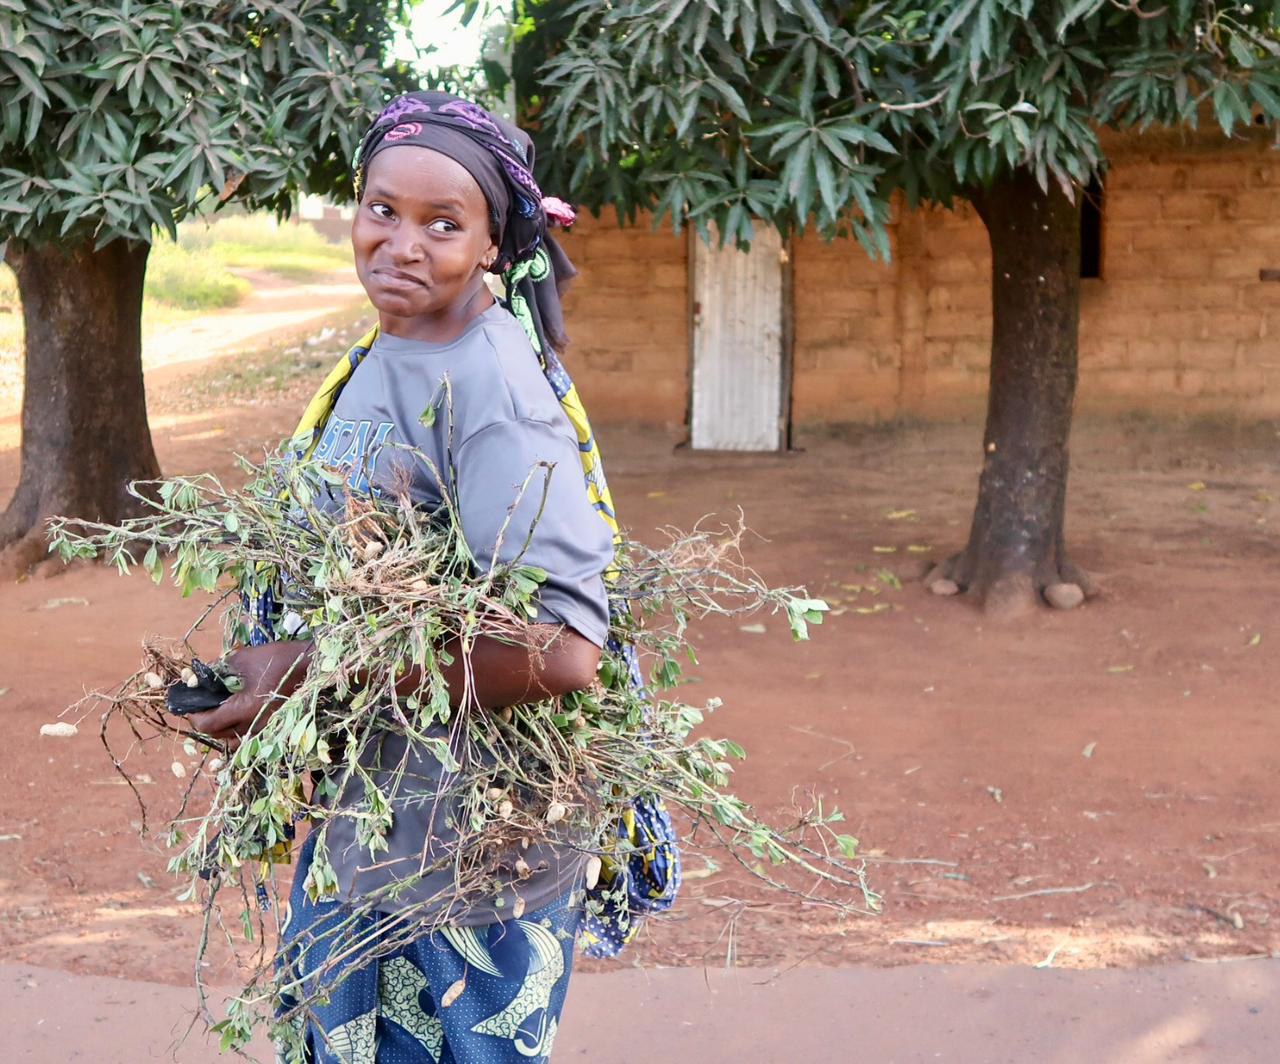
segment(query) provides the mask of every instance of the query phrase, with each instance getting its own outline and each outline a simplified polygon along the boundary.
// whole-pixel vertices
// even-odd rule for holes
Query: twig
[[[1045,888],[1023,893],[993,897],[992,902],[1002,902],[1027,899],[1042,896],[1082,893],[1091,889],[1099,884],[1091,882],[1080,886]]]
[[[922,858],[918,859],[896,858],[884,856],[858,855],[862,861],[871,862],[904,865],[927,865],[949,867],[958,867],[960,862],[937,859]]]
[[[880,110],[900,112],[914,111],[930,107],[944,99],[950,89],[945,89],[926,100],[903,104],[890,104],[882,101],[879,105]]]
[[[1201,860],[1211,862],[1222,862],[1250,851],[1256,848],[1253,844],[1227,853],[1222,855],[1199,855]]]

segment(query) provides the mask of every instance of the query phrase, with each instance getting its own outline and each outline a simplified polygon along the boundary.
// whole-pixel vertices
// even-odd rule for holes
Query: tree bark
[[[143,283],[150,245],[115,241],[95,251],[91,242],[69,247],[9,244],[5,257],[17,274],[25,324],[25,379],[22,418],[21,472],[18,487],[0,521],[0,571],[23,572],[45,556],[44,521],[55,514],[115,522],[136,512],[139,504],[125,491],[128,482],[160,475],[148,428],[141,360],[141,318]]]
[[[1090,580],[1068,560],[1063,538],[1068,465],[1068,440],[1078,373],[1079,269],[1080,255],[1079,206],[1054,185],[1045,194],[1028,171],[1019,170],[971,196],[988,232],[992,253],[993,338],[983,466],[968,544],[959,554],[934,569],[926,579],[931,589],[943,594],[959,591],[974,597],[988,613],[1016,615],[1031,604],[1045,601],[1067,609],[1095,591]]]

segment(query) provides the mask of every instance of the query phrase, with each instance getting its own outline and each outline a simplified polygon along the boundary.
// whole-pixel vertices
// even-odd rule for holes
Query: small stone
[[[457,1001],[465,989],[466,985],[466,981],[465,976],[452,983],[442,996],[440,1003],[442,1008],[449,1008]]]
[[[40,735],[52,737],[74,737],[78,732],[77,726],[68,722],[56,722],[40,726]]]
[[[1048,604],[1056,609],[1065,610],[1073,609],[1081,604],[1085,598],[1084,592],[1079,585],[1072,583],[1054,583],[1045,587],[1043,594]]]
[[[928,588],[932,594],[946,597],[953,596],[960,592],[960,586],[954,581],[947,578],[938,578],[929,583]]]

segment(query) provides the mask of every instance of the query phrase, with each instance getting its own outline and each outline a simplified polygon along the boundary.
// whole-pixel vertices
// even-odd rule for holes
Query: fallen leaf
[[[709,862],[702,869],[685,870],[681,873],[684,879],[705,879],[715,874],[719,869],[717,865],[713,862]]]
[[[62,597],[60,598],[54,598],[47,601],[38,608],[43,609],[55,609],[63,606],[74,605],[89,606],[89,600],[81,597]]]
[[[1196,481],[1187,485],[1188,490],[1195,491],[1202,491],[1206,490],[1206,484],[1202,481]]]
[[[886,554],[896,553],[898,548],[895,546],[872,546],[873,553]]]
[[[910,553],[925,553],[929,552],[933,549],[930,545],[914,544],[907,545],[907,551]]]
[[[1248,647],[1255,647],[1261,644],[1262,638],[1261,632],[1254,634],[1247,644]]]
[[[876,614],[891,609],[890,604],[882,602],[872,606],[864,607],[856,607],[855,612],[859,614]]]
[[[1092,758],[1096,746],[1096,742],[1091,741],[1082,749],[1082,756],[1085,758]]]
[[[1117,665],[1108,667],[1107,672],[1111,674],[1118,674],[1130,672],[1134,670],[1134,667],[1131,663],[1126,665]]]
[[[656,491],[651,491],[646,493],[646,497],[652,499],[662,498],[667,496],[668,492],[660,490]]]
[[[912,518],[916,516],[916,511],[912,509],[904,509],[902,510],[891,510],[885,515],[888,520],[902,520]]]

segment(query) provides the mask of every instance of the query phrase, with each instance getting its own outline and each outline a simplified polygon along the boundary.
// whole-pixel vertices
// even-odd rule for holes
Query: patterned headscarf
[[[571,225],[575,215],[568,205],[552,197],[544,197],[533,175],[534,147],[529,135],[468,100],[443,92],[421,91],[396,97],[377,117],[362,142],[355,163],[355,185],[358,198],[363,195],[368,166],[379,153],[394,146],[411,145],[431,149],[454,159],[468,171],[479,186],[490,209],[491,230],[500,251],[490,270],[509,279],[516,272],[540,340],[559,350],[567,344],[560,298],[565,285],[577,272],[547,231],[550,224]],[[514,266],[532,261],[542,249],[546,254],[551,270],[513,271]]]

